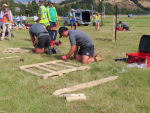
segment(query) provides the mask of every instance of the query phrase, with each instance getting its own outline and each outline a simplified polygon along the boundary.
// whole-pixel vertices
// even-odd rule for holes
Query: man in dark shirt
[[[84,64],[88,64],[89,63],[98,61],[103,60],[105,59],[102,56],[98,55],[96,55],[93,59],[94,49],[94,44],[88,35],[82,31],[78,30],[69,30],[68,28],[64,27],[60,27],[59,29],[60,39],[63,35],[63,37],[68,37],[69,35],[69,39],[71,44],[71,48],[68,54],[64,56],[61,57],[62,60],[66,60],[69,57],[74,53],[73,57],[70,59],[72,59],[76,58],[76,61],[81,62]],[[77,51],[78,53],[77,58],[76,57]],[[78,50],[79,46],[80,47],[79,52]]]
[[[50,45],[50,37],[48,32],[47,31],[41,24],[37,23],[37,24],[32,25],[29,30],[30,36],[31,36],[33,45],[35,45],[35,36],[38,37],[38,43],[35,47],[35,53],[45,53],[52,54],[51,48]],[[41,49],[44,48],[44,50]]]
[[[119,24],[121,24],[121,28],[123,28],[123,31],[130,31],[129,28],[129,27],[125,22],[119,21]]]

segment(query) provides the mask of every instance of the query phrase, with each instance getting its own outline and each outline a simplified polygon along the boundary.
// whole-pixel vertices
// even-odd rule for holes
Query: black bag
[[[150,53],[150,35],[143,35],[141,38],[139,46],[139,51],[141,52]]]

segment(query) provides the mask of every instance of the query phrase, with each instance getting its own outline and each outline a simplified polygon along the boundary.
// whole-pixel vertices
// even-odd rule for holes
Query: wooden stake
[[[0,59],[11,58],[20,57],[22,56],[13,56],[11,57],[6,57],[0,58]]]
[[[86,96],[79,96],[77,97],[66,97],[66,99],[68,102],[76,100],[86,100]]]
[[[118,76],[111,76],[113,77],[109,77],[102,79],[101,79],[94,81],[82,84],[70,87],[62,89],[57,90],[52,94],[55,95],[59,95],[64,93],[78,90],[86,88],[95,86],[99,84],[106,83],[104,82],[112,81],[118,78]]]
[[[116,24],[116,19],[117,18],[113,17],[113,31],[112,42],[115,42],[115,31],[116,27],[115,22]]]

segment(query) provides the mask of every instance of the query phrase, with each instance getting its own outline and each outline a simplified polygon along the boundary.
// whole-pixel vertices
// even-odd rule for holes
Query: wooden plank
[[[81,96],[85,96],[84,93],[80,93],[82,94],[65,94],[59,95],[56,97],[76,97]]]
[[[71,72],[75,71],[80,70],[90,69],[90,66],[83,66],[79,67],[76,67],[72,69],[63,70],[56,72],[44,74],[41,76],[41,78],[46,79],[51,76],[58,75]]]
[[[115,16],[114,18],[113,16],[113,31],[112,42],[115,42],[115,31],[116,27],[115,29],[116,24],[115,26],[116,20]]]
[[[59,95],[64,93],[78,90],[90,87],[96,86],[96,85],[111,81],[112,81],[118,78],[118,76],[111,76],[113,77],[109,77],[102,79],[101,79],[94,81],[86,83],[85,83],[78,85],[73,86],[66,88],[57,90],[52,94],[55,95]]]
[[[35,75],[41,77],[41,74],[35,72],[28,69],[22,69],[22,70]]]
[[[56,72],[54,71],[40,66],[34,66],[37,68],[44,70],[48,72]]]
[[[52,63],[52,65],[61,66],[69,68],[75,68],[72,66],[64,65],[62,64]]]
[[[66,99],[68,102],[78,100],[86,100],[86,96],[80,96],[78,97],[66,97]]]
[[[56,71],[60,71],[61,69],[56,68],[49,65],[42,65],[45,67],[56,70]]]
[[[57,62],[64,62],[61,60],[56,60],[58,61],[53,61],[40,63],[28,65],[23,66],[19,66],[19,69],[22,69],[32,67],[36,66],[49,64]]]
[[[79,65],[67,62],[64,61],[63,63],[75,66],[77,66]]]
[[[1,59],[5,59],[6,58],[6,59],[18,57],[22,57],[20,56],[14,56],[10,57],[5,57],[0,58]]]

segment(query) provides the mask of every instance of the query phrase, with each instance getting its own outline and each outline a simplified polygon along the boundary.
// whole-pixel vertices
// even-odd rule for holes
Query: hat
[[[74,9],[71,9],[71,11],[74,11]]]
[[[66,28],[64,27],[60,27],[58,31],[60,35],[59,39],[60,38],[62,37],[61,33],[62,34],[64,29]]]
[[[53,3],[53,0],[48,0],[48,3]]]
[[[9,6],[7,4],[3,4],[2,8],[5,7]]]
[[[39,0],[39,2],[43,3],[43,0]]]

